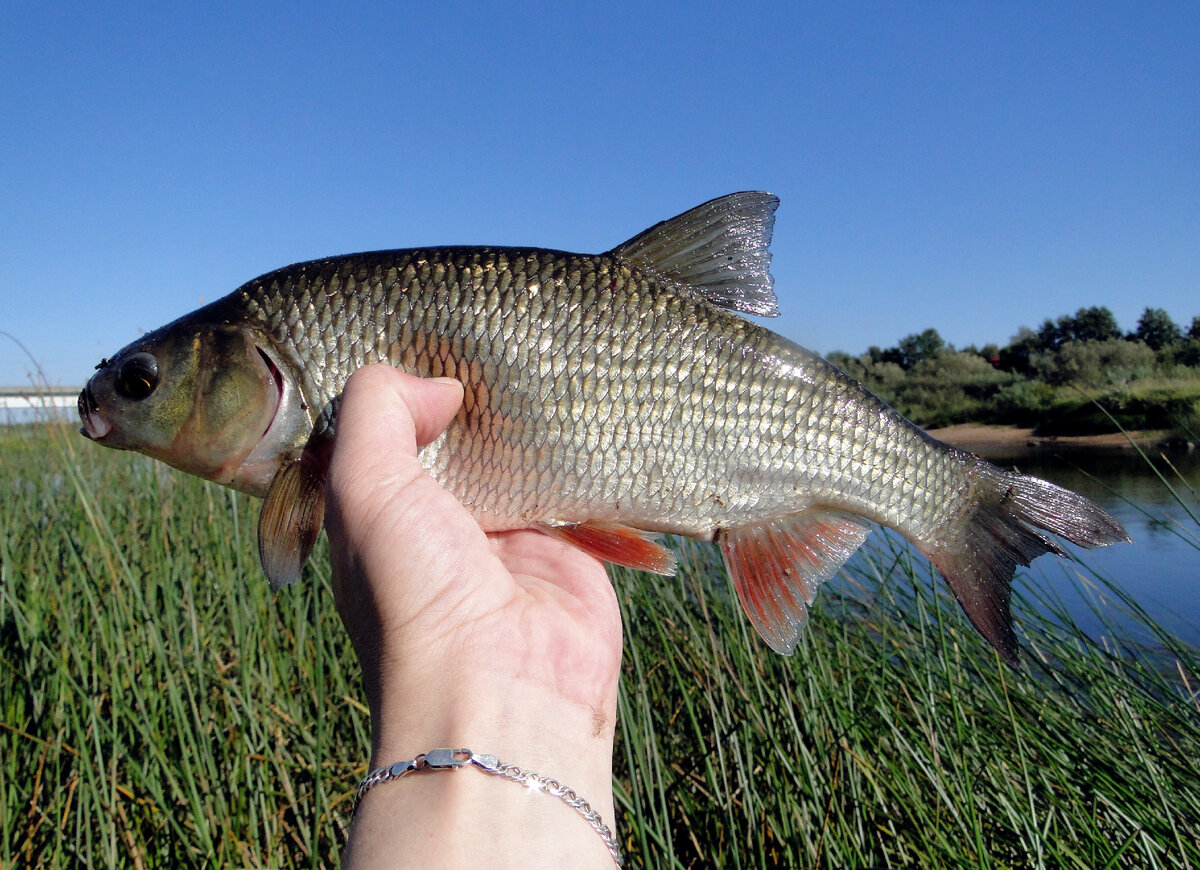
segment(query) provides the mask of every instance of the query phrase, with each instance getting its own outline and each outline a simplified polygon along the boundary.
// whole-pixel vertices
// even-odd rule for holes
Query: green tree
[[[999,352],[999,368],[1004,371],[1027,375],[1031,372],[1031,359],[1036,352],[1049,349],[1044,347],[1040,332],[1036,332],[1025,326],[1021,326],[1008,345]]]
[[[1147,307],[1142,314],[1136,329],[1131,338],[1142,341],[1152,349],[1158,351],[1168,346],[1178,343],[1183,337],[1182,332],[1178,326],[1164,309]]]
[[[1001,356],[1001,348],[994,343],[988,343],[977,351],[978,355],[991,363],[999,361]]]
[[[928,328],[922,332],[908,335],[901,339],[897,349],[898,359],[885,359],[885,361],[893,361],[898,363],[903,369],[908,370],[922,362],[933,357],[946,346],[944,341],[936,329]]]
[[[1074,317],[1069,319],[1071,328],[1070,333],[1064,340],[1085,341],[1104,341],[1121,338],[1121,332],[1115,316],[1110,309],[1105,306],[1096,306],[1088,308],[1079,308]]]
[[[1063,343],[1063,326],[1066,316],[1061,316],[1057,323],[1048,318],[1042,323],[1035,335],[1035,341],[1026,343],[1032,345],[1031,350],[1054,351]]]
[[[1174,355],[1177,364],[1193,367],[1200,367],[1200,316],[1195,316],[1192,320],[1185,339]]]
[[[1118,322],[1110,309],[1105,306],[1082,307],[1073,315],[1062,315],[1055,321],[1045,320],[1037,332],[1039,346],[1036,350],[1047,351],[1055,351],[1069,341],[1105,341],[1122,337]]]
[[[1122,385],[1137,379],[1146,377],[1153,371],[1156,353],[1145,344],[1117,338],[1101,341],[1072,341],[1064,343],[1056,352],[1044,351],[1033,355],[1031,362],[1034,378],[1055,385],[1074,384],[1082,386],[1105,386]]]

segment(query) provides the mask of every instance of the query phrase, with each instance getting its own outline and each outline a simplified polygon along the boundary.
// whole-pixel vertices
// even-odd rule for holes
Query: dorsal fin
[[[780,314],[770,271],[771,255],[769,250],[778,198],[768,193],[751,191],[731,194],[711,200],[682,214],[653,226],[609,252],[627,264],[680,284],[701,298],[720,307],[752,315],[773,317]]]

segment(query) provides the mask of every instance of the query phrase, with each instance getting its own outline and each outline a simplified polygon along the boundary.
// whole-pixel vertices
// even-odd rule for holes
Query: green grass
[[[758,641],[732,601],[712,547],[685,543],[684,570],[673,580],[618,572],[615,578],[628,630],[617,747],[618,830],[636,867],[1200,867],[1200,655],[1162,635],[1151,652],[1113,654],[1081,638],[1055,602],[1031,600],[1040,585],[1022,582],[1015,605],[1031,664],[1019,673],[1000,664],[909,550],[875,534],[869,551],[855,558],[853,574],[824,589],[800,649],[790,660],[773,655]],[[67,428],[0,426],[0,866],[308,866],[336,864],[368,749],[369,727],[353,656],[333,608],[323,541],[304,581],[280,595],[271,594],[256,564],[254,537],[257,502],[136,457],[92,447]],[[1075,565],[1086,582],[1109,589],[1104,580]]]

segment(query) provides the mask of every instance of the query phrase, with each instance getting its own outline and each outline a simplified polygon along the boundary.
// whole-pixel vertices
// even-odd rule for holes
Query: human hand
[[[328,481],[326,524],[333,554],[335,601],[360,659],[372,721],[372,768],[408,758],[435,747],[468,747],[571,785],[612,826],[611,761],[621,649],[621,623],[615,595],[602,564],[574,547],[532,530],[485,534],[463,506],[422,469],[416,451],[436,439],[461,406],[462,388],[455,380],[421,380],[384,365],[356,371],[344,390]],[[571,811],[546,795],[530,796],[512,783],[471,770],[421,774],[378,786],[363,799],[347,849],[346,865],[430,866],[527,866],[539,856],[554,866],[612,865],[599,837]]]

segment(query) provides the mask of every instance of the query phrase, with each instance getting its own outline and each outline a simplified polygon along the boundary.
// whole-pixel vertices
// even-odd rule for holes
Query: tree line
[[[1176,436],[1195,443],[1200,426],[1200,316],[1195,316],[1185,330],[1162,308],[1146,307],[1133,330],[1124,332],[1111,310],[1104,306],[1082,307],[1074,314],[1045,320],[1037,330],[1022,326],[1007,344],[957,349],[932,328],[903,337],[893,348],[872,347],[857,356],[835,351],[827,358],[916,422],[928,428],[973,422],[1031,426],[1047,435],[1113,431],[1118,428],[1171,430]]]

